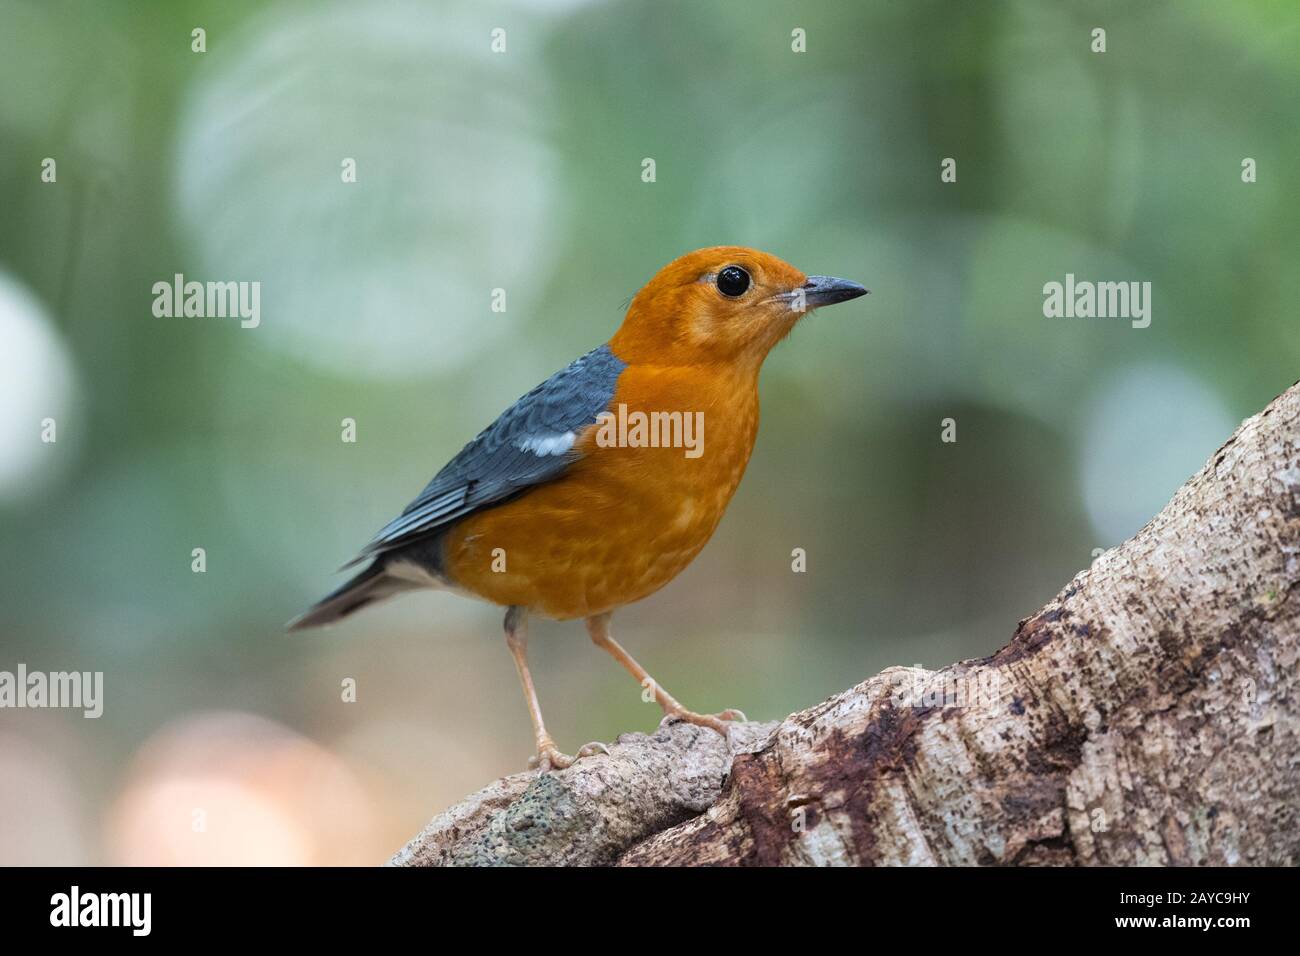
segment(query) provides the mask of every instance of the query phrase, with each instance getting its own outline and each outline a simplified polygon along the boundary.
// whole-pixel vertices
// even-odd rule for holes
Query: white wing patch
[[[518,442],[516,447],[522,451],[531,452],[539,457],[556,456],[566,453],[574,444],[576,440],[576,434],[573,430],[557,435],[537,435],[529,436]]]

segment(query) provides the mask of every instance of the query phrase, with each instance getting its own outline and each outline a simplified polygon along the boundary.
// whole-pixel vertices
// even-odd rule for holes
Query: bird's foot
[[[716,714],[700,714],[684,709],[666,711],[664,720],[668,722],[677,721],[687,722],[714,730],[725,738],[729,736],[729,722],[745,722],[747,719],[744,713],[736,709],[728,709]]]
[[[605,744],[598,742],[591,742],[585,745],[573,756],[565,754],[558,750],[553,741],[547,741],[539,743],[537,754],[528,760],[528,768],[537,770],[541,773],[546,773],[552,770],[568,768],[577,760],[597,754],[609,754],[608,749]]]

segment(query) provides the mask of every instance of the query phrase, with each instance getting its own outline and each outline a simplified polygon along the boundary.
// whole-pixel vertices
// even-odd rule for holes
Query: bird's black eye
[[[751,280],[749,273],[739,266],[732,265],[726,267],[719,272],[716,280],[716,284],[720,292],[729,297],[739,297],[749,288]]]

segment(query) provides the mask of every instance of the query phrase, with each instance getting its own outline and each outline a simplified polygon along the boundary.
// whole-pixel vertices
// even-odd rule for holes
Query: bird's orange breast
[[[664,368],[630,365],[620,376],[611,407],[614,418],[608,425],[588,427],[574,446],[581,457],[559,478],[461,521],[444,538],[443,565],[457,586],[500,605],[523,605],[552,618],[569,619],[606,612],[649,595],[680,573],[707,543],[739,483],[753,448],[758,424],[757,375],[709,367]]]

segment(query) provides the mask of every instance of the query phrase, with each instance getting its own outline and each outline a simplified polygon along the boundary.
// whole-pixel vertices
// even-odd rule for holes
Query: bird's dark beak
[[[869,293],[868,289],[853,281],[827,276],[810,275],[802,287],[807,308],[811,309],[854,299]]]

